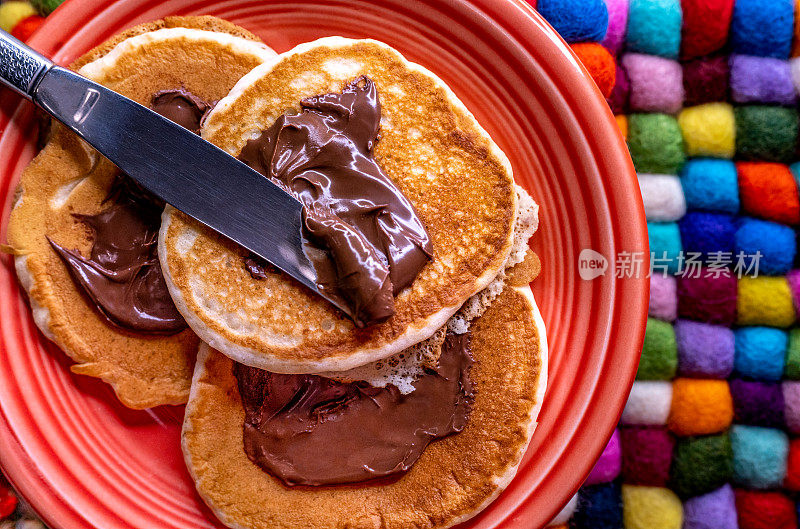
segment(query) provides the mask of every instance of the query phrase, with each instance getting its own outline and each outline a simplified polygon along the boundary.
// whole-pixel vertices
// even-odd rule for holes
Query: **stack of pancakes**
[[[187,403],[182,442],[186,464],[205,503],[229,527],[448,527],[468,519],[489,504],[512,479],[533,431],[546,384],[547,350],[543,324],[528,284],[539,273],[539,261],[526,244],[538,225],[536,204],[514,181],[508,159],[441,79],[381,42],[330,37],[301,45],[279,56],[244,29],[212,17],[173,18],[134,27],[87,54],[71,66],[77,71],[147,106],[161,91],[182,90],[214,107],[202,117],[201,136],[234,156],[283,114],[300,112],[300,101],[312,96],[338,93],[356,79],[369,78],[380,96],[380,133],[371,155],[411,204],[431,239],[432,254],[411,285],[395,295],[393,316],[362,328],[329,303],[279,271],[268,269],[257,279],[244,264],[248,252],[168,205],[162,212],[156,257],[172,302],[188,326],[176,332],[141,332],[109,317],[88,293],[51,242],[87,257],[97,235],[82,219],[106,210],[120,172],[70,133],[55,125],[46,146],[24,171],[7,232],[21,282],[29,296],[36,325],[74,360],[73,371],[108,381],[124,404],[134,408]],[[329,386],[391,389],[396,400],[410,399],[421,378],[435,374],[449,338],[469,335],[469,411],[465,425],[426,446],[419,457],[388,478],[315,486],[288,482],[255,463],[244,449],[245,408],[235,372],[242,367],[326,380]]]

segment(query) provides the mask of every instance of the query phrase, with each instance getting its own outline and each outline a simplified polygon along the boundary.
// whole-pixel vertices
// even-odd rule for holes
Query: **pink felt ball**
[[[655,56],[635,53],[628,53],[622,56],[621,62],[628,76],[630,84],[629,106],[631,111],[674,113],[678,112],[682,107],[684,98],[683,73],[681,65],[676,61]]]
[[[609,482],[614,480],[620,473],[621,469],[621,444],[618,430],[615,430],[606,447],[585,482],[586,485],[590,485]]]
[[[618,54],[621,50],[624,43],[628,18],[629,0],[605,0],[608,11],[608,27],[605,38],[601,44],[609,50],[614,55]]]

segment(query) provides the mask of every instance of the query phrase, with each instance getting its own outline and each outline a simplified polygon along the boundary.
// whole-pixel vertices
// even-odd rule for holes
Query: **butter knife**
[[[349,310],[322,294],[317,287],[315,271],[303,252],[301,230],[301,203],[267,178],[202,138],[143,106],[70,70],[60,67],[4,31],[0,30],[0,81],[22,96],[32,101],[70,129],[142,186],[176,208],[263,258],[349,314]]]

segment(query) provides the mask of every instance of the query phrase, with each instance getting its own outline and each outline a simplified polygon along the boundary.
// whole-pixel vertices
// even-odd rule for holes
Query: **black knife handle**
[[[53,64],[52,62],[3,30],[0,30],[0,81],[24,97],[31,99],[38,80]]]

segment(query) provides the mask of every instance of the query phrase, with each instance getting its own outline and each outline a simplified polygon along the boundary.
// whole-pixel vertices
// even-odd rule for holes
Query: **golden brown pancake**
[[[301,98],[337,91],[363,74],[375,81],[382,106],[380,138],[373,152],[380,167],[413,204],[432,241],[434,256],[409,287],[395,298],[395,314],[383,323],[359,329],[335,307],[281,272],[270,273],[266,279],[254,280],[243,266],[244,250],[172,208],[165,209],[158,249],[170,292],[179,310],[195,332],[210,345],[236,361],[275,372],[304,373],[345,370],[386,358],[432,336],[471,296],[485,288],[503,268],[511,250],[517,211],[517,198],[509,161],[448,87],[432,73],[404,59],[398,52],[380,42],[329,37],[299,46],[247,74],[207,117],[202,136],[236,157],[247,141],[269,126],[287,109],[298,109]]]
[[[220,353],[201,347],[185,418],[182,441],[185,460],[201,497],[227,527],[261,529],[351,528],[368,529],[446,528],[468,519],[487,506],[511,481],[533,432],[546,385],[547,348],[543,325],[527,282],[539,269],[538,259],[530,258],[513,270],[505,288],[485,313],[472,323],[472,352],[475,362],[470,373],[478,388],[473,409],[464,431],[432,442],[408,472],[392,483],[369,482],[328,487],[288,487],[250,461],[245,454],[242,440],[244,415],[235,378],[232,373],[233,362]]]
[[[35,321],[44,334],[62,348],[77,363],[71,367],[74,372],[100,378],[112,385],[121,401],[132,408],[184,403],[188,398],[192,369],[199,341],[190,328],[169,336],[131,332],[108,322],[76,286],[64,264],[48,243],[46,235],[65,248],[78,250],[86,257],[91,246],[91,231],[72,214],[93,215],[109,206],[102,203],[117,172],[113,166],[60,125],[55,125],[50,141],[23,173],[9,224],[8,241],[16,256],[16,267],[21,283],[29,295]],[[228,22],[212,17],[172,17],[129,29],[78,59],[71,67],[116,91],[146,105],[155,92],[183,87],[203,99],[214,102],[226,95],[239,78],[275,54],[252,34]]]

